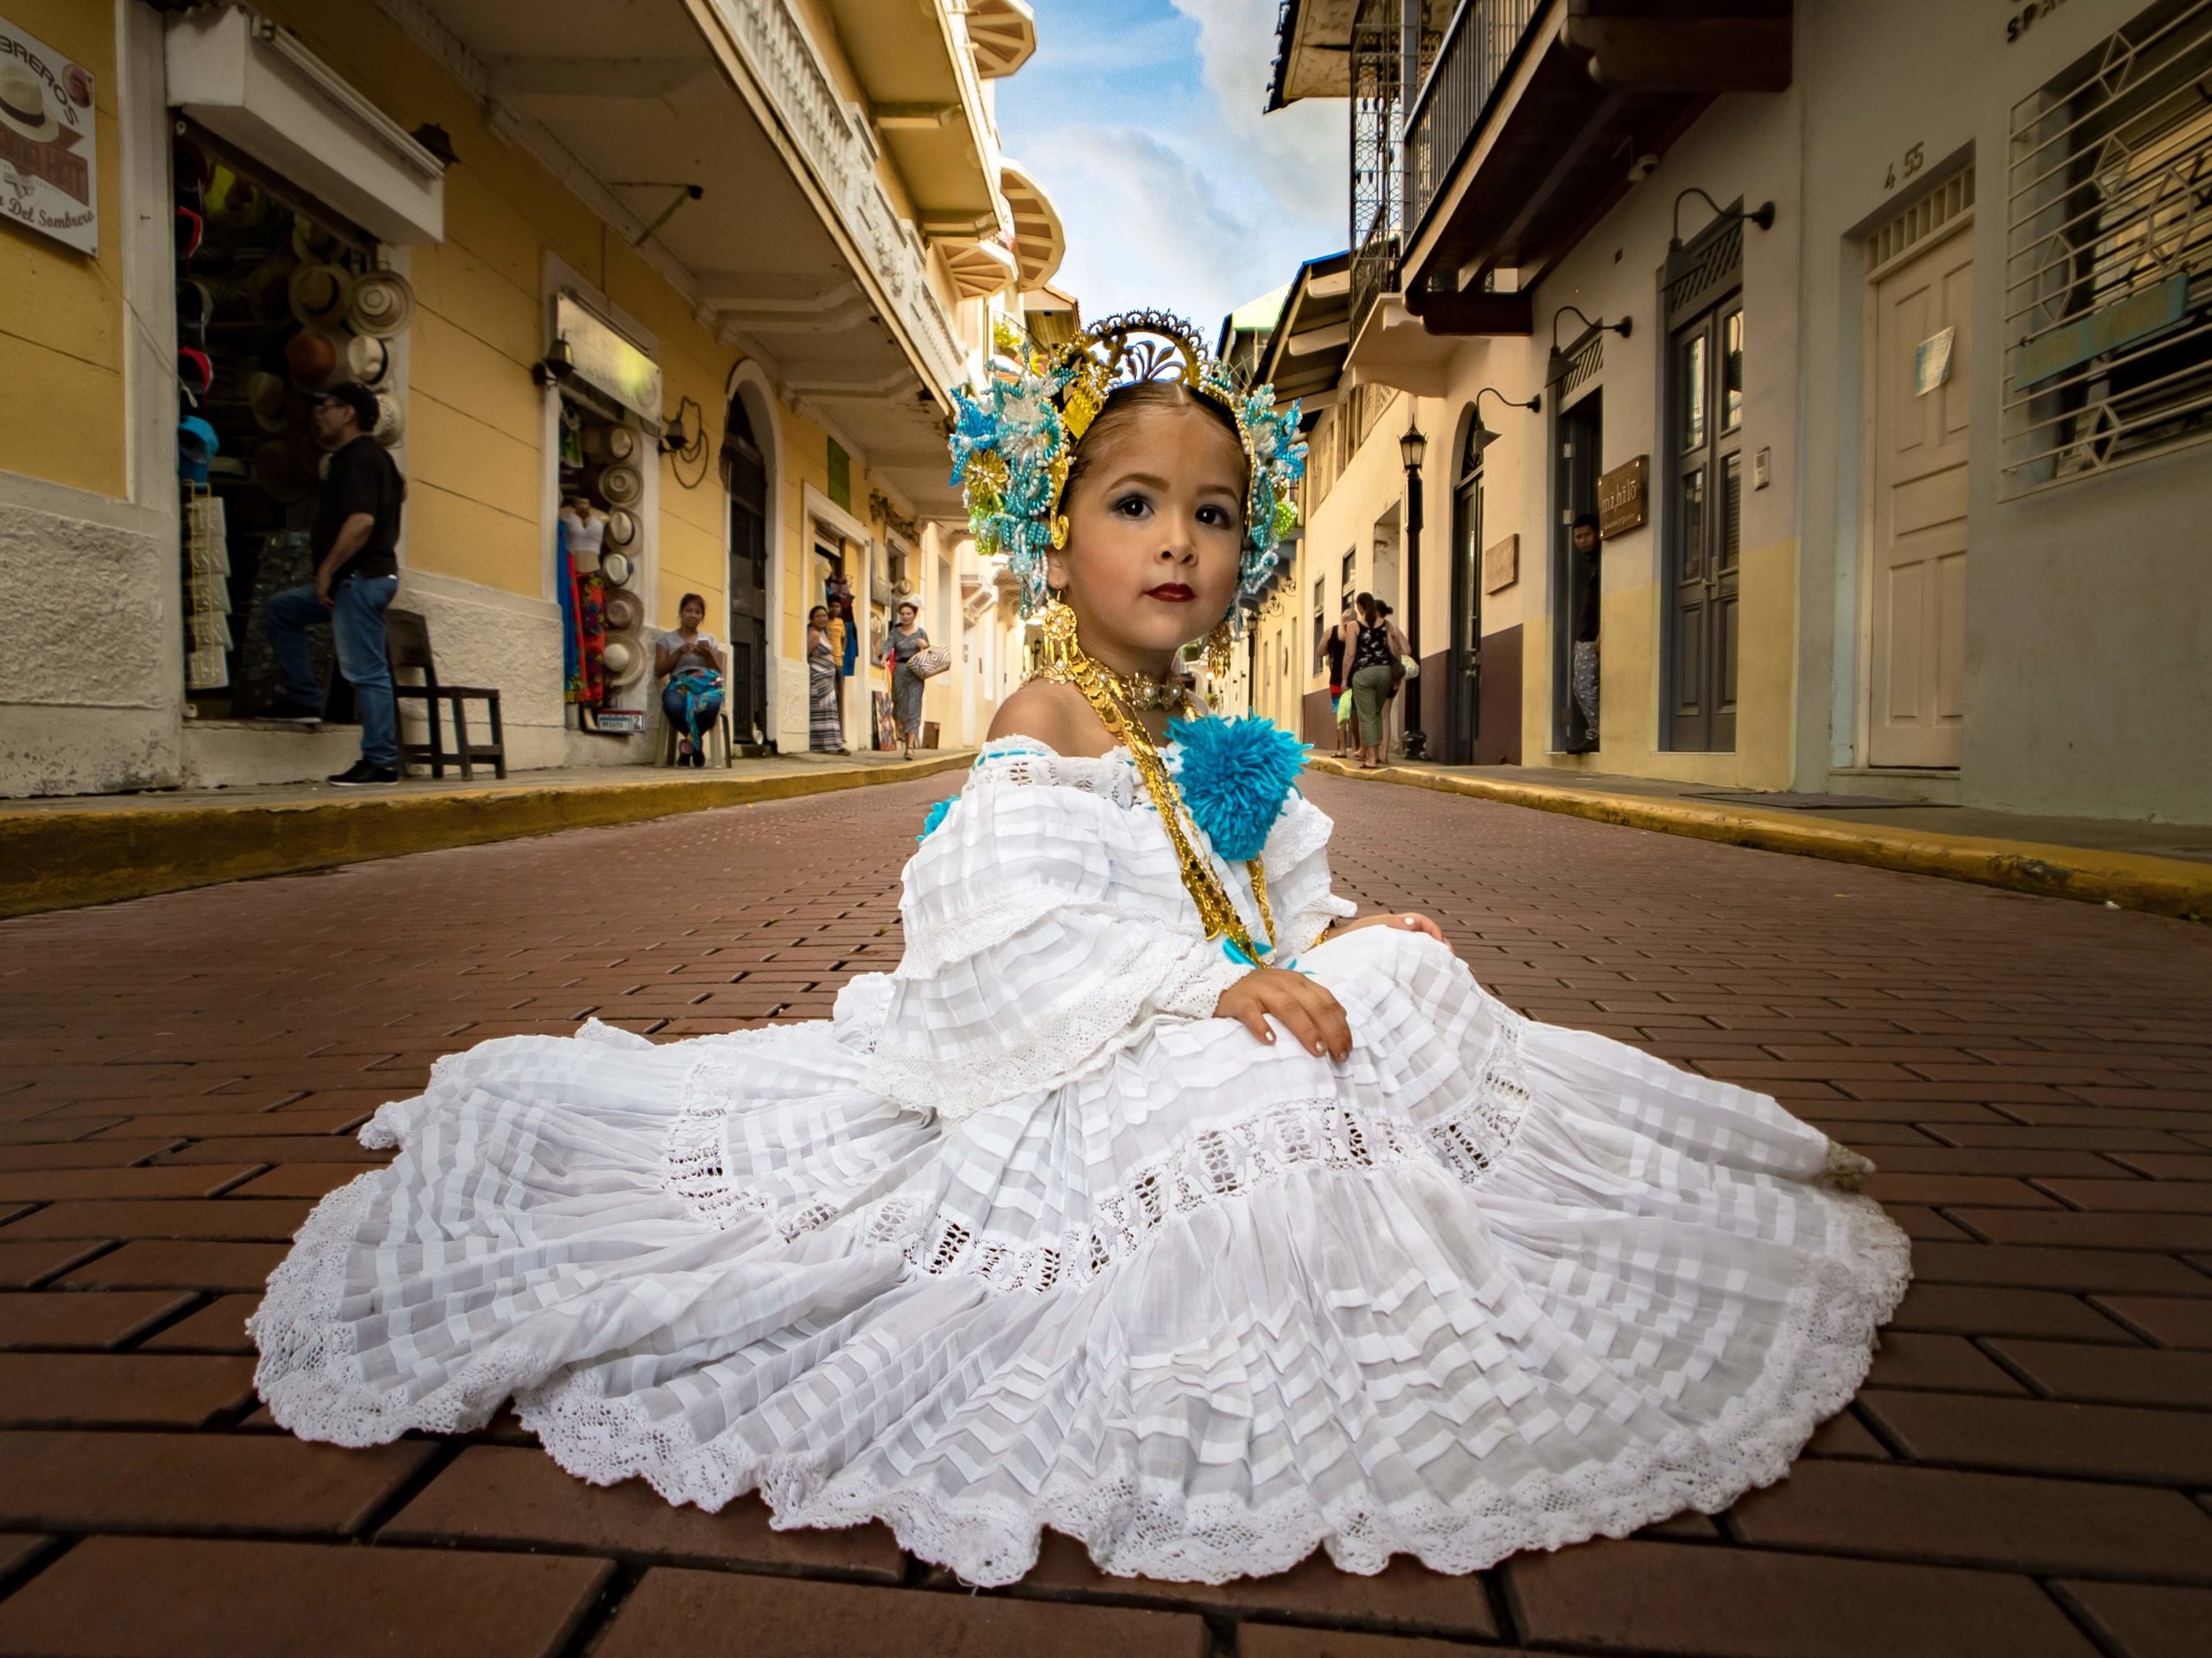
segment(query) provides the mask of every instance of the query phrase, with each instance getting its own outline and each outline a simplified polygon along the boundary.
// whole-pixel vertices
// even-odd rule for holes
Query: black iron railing
[[[1447,185],[1522,48],[1547,0],[1462,0],[1432,68],[1409,111],[1404,127],[1404,224],[1409,242],[1418,234],[1432,205]]]
[[[1353,255],[1350,267],[1349,312],[1349,338],[1356,340],[1363,326],[1376,303],[1386,294],[1394,291],[1398,282],[1399,238],[1386,226],[1377,225]]]

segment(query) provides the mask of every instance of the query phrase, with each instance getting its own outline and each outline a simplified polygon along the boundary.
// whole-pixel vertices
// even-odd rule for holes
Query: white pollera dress
[[[308,1220],[254,1320],[260,1390],[279,1423],[307,1438],[357,1446],[482,1425],[508,1398],[561,1466],[594,1483],[642,1477],[668,1500],[715,1508],[757,1487],[784,1527],[887,1522],[905,1548],[983,1585],[1021,1577],[1047,1525],[1079,1537],[1108,1572],[1207,1582],[1284,1570],[1320,1546],[1345,1570],[1373,1573],[1401,1551],[1451,1573],[1729,1501],[1781,1476],[1816,1424],[1847,1401],[1909,1276],[1909,1244],[1873,1202],[1836,1188],[1867,1165],[1765,1096],[1684,1072],[1611,1040],[1525,1020],[1484,991],[1448,948],[1405,930],[1368,928],[1306,950],[1297,962],[1343,1002],[1356,1045],[1340,1063],[1208,1016],[1239,968],[1203,936],[1164,833],[1125,756],[1071,759],[1021,740],[991,744],[904,872],[902,962],[848,986],[829,1020],[659,1045],[594,1024],[573,1038],[508,1037],[440,1061],[423,1096],[382,1108],[362,1137],[401,1155],[328,1196]],[[1286,954],[1352,908],[1330,892],[1325,815],[1294,796],[1271,827],[1264,860]],[[1243,868],[1216,864],[1253,920]]]

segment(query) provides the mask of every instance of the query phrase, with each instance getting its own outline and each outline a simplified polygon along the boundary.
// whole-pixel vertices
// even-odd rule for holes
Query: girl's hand
[[[1213,1017],[1240,1021],[1263,1042],[1272,1044],[1276,1039],[1269,1019],[1280,1023],[1310,1054],[1344,1060],[1351,1050],[1351,1037],[1348,1018],[1335,997],[1313,979],[1294,971],[1264,967],[1251,970],[1220,994]]]
[[[1425,915],[1416,913],[1390,913],[1340,924],[1332,929],[1330,937],[1340,936],[1366,928],[1380,926],[1420,933],[1440,942],[1447,942],[1440,925]]]

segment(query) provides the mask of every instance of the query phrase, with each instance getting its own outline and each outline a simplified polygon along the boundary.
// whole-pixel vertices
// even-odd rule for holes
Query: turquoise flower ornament
[[[1181,747],[1181,761],[1177,782],[1186,807],[1218,856],[1229,863],[1249,862],[1260,856],[1268,835],[1292,794],[1310,747],[1266,719],[1256,717],[1233,719],[1212,717],[1170,722],[1169,736]]]

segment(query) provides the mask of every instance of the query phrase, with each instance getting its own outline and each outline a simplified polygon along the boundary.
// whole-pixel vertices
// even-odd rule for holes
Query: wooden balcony
[[[1404,248],[1399,272],[1409,305],[1435,334],[1495,332],[1484,307],[1450,303],[1477,290],[1486,272],[1511,268],[1525,290],[1614,205],[1630,186],[1629,166],[1639,154],[1662,154],[1722,92],[1779,92],[1791,81],[1791,0],[1463,0],[1404,122]]]

